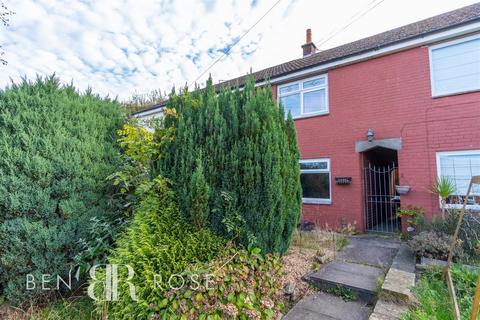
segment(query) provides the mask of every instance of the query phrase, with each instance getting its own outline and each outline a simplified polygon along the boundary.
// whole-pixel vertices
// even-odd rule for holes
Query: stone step
[[[395,301],[404,303],[409,304],[413,303],[415,299],[411,291],[415,284],[415,274],[391,268],[387,274],[381,289],[381,297],[387,300]]]
[[[366,304],[358,301],[354,301],[344,302],[341,298],[324,293],[320,292],[306,297],[299,301],[281,320],[343,320],[347,319],[352,320],[367,320],[372,310]]]
[[[405,304],[411,304],[415,302],[415,298],[410,289],[415,286],[415,258],[413,253],[408,246],[402,245],[395,257],[393,263],[386,276],[381,289],[380,298],[389,301],[393,301]]]
[[[369,320],[399,320],[403,317],[401,316],[408,311],[408,307],[404,305],[399,304],[382,300],[378,300],[373,312],[370,316]]]
[[[308,280],[313,284],[325,291],[329,289],[342,288],[349,289],[360,299],[366,302],[374,302],[378,289],[379,280],[385,276],[381,268],[365,265],[346,262],[342,262],[334,261],[327,265],[317,272],[312,273],[308,276]]]

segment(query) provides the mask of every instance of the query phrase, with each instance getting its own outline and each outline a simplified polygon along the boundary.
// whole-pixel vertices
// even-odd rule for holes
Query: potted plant
[[[397,217],[400,217],[401,219],[402,226],[402,230],[406,230],[409,234],[413,233],[416,229],[418,218],[421,216],[423,216],[424,212],[423,208],[409,205],[410,206],[399,207],[396,212]]]
[[[441,201],[441,210],[442,219],[445,220],[446,203],[446,199],[450,196],[455,193],[456,189],[455,184],[450,178],[443,176],[439,178],[441,179],[437,179],[434,184],[432,188],[432,192],[436,194],[440,197]]]

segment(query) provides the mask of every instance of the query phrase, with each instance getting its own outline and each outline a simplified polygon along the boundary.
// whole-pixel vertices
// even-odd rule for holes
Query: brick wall
[[[355,153],[355,141],[364,140],[368,128],[374,128],[376,139],[402,137],[404,146],[398,153],[400,184],[413,186],[411,192],[401,198],[402,205],[410,204],[423,207],[426,211],[427,219],[438,212],[438,199],[428,191],[437,176],[436,151],[480,149],[480,92],[433,99],[431,95],[428,48],[421,47],[329,71],[329,115],[296,120],[296,125],[300,150],[302,159],[327,157],[331,159],[332,185],[332,205],[320,205],[304,204],[303,209],[303,219],[313,221],[322,226],[338,227],[342,220],[357,224],[358,230],[363,230],[363,203],[361,154]],[[334,184],[334,176],[352,176],[352,185],[340,186]]]

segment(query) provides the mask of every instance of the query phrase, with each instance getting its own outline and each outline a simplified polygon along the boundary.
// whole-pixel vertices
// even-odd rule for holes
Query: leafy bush
[[[292,233],[298,222],[300,214],[301,194],[299,167],[299,159],[294,122],[291,117],[285,120],[284,111],[273,101],[271,87],[255,88],[253,80],[249,79],[242,91],[228,88],[217,94],[210,79],[205,90],[197,90],[192,93],[185,91],[170,96],[165,117],[165,128],[171,128],[172,138],[166,145],[160,163],[161,173],[173,181],[182,214],[192,223],[199,217],[206,220],[206,225],[220,235],[235,239],[238,244],[258,246],[264,252],[285,252],[290,243]],[[203,198],[199,201],[192,201],[192,183],[195,190],[209,190],[209,197],[205,200],[207,192],[197,194]]]
[[[32,83],[25,80],[19,84],[13,84],[0,92],[0,182],[0,284],[7,299],[18,305],[27,298],[39,297],[40,291],[25,291],[25,274],[30,273],[36,274],[45,273],[65,277],[70,269],[73,256],[80,248],[78,240],[89,236],[86,230],[92,217],[105,217],[116,208],[105,195],[109,192],[105,178],[114,171],[120,160],[116,141],[116,131],[122,124],[124,117],[120,106],[116,102],[98,97],[89,91],[80,95],[73,86],[61,86],[56,78],[50,77]]]
[[[109,176],[108,179],[113,184],[115,192],[113,193],[113,197],[123,204],[124,215],[129,216],[133,210],[135,205],[141,197],[141,194],[137,194],[137,187],[142,185],[146,181],[152,180],[154,178],[153,174],[155,161],[160,157],[160,143],[153,133],[141,126],[132,119],[121,128],[118,132],[119,137],[118,141],[122,149],[122,162],[117,171]]]
[[[441,259],[445,260],[448,256],[449,251],[452,239],[452,237],[446,234],[440,232],[432,231],[423,231],[416,235],[411,238],[408,243],[412,250],[419,256],[424,256],[436,259]],[[459,239],[454,251],[454,257],[461,257],[463,253],[461,242]]]
[[[419,302],[418,306],[406,314],[402,319],[407,320],[428,320],[432,319],[445,320],[454,320],[452,305],[447,285],[443,277],[441,268],[432,268],[422,274],[418,283],[413,290]],[[454,284],[461,315],[463,320],[470,319],[477,278],[477,272],[471,270],[457,265],[454,265],[451,269],[452,279]]]
[[[109,319],[148,319],[153,312],[149,306],[151,304],[160,305],[171,275],[183,273],[190,264],[209,260],[213,258],[224,244],[222,240],[207,230],[196,231],[188,224],[183,221],[174,199],[174,195],[169,186],[167,181],[161,178],[157,178],[150,182],[146,182],[140,187],[144,193],[144,197],[137,206],[131,224],[117,240],[116,247],[109,259],[109,264],[127,265],[131,266],[136,274],[131,282],[135,285],[138,302],[132,301],[128,294],[129,288],[125,281],[121,281],[119,285],[119,292],[127,295],[120,297],[119,301],[114,301],[105,306],[102,302],[98,302],[98,310],[103,313],[106,306]],[[123,268],[119,272],[119,278],[124,280],[128,276]],[[97,297],[101,296],[102,286],[96,283]],[[96,279],[103,279],[100,274]],[[155,276],[160,275],[161,279]]]
[[[466,212],[459,231],[459,238],[462,242],[464,254],[461,258],[465,263],[478,264],[480,255],[480,218],[477,214],[470,212]],[[421,225],[421,229],[427,231],[438,231],[449,235],[453,235],[456,227],[460,210],[456,210],[450,209],[444,220],[440,217],[436,217],[428,224],[424,223]]]
[[[225,249],[222,255],[206,265],[201,265],[196,268],[211,276],[208,283],[208,289],[205,281],[198,281],[203,284],[193,290],[187,286],[179,290],[171,290],[165,294],[166,298],[158,304],[151,305],[151,309],[155,311],[152,319],[277,319],[283,309],[283,292],[280,278],[282,271],[279,256],[270,254],[262,256],[259,249],[253,249],[249,251],[232,248]]]

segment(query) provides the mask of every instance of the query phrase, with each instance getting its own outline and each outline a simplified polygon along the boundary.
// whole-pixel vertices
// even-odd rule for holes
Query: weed
[[[347,302],[350,301],[354,301],[358,299],[356,295],[352,290],[352,289],[336,285],[338,286],[331,288],[330,288],[326,290],[326,292],[334,295],[339,297],[343,300]]]

